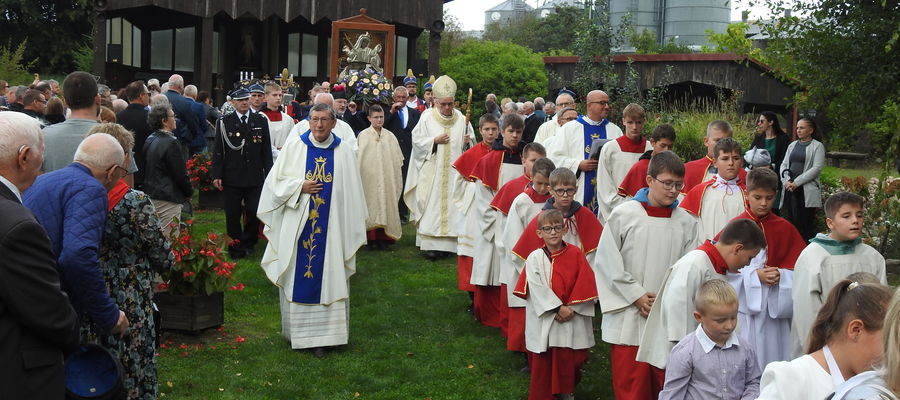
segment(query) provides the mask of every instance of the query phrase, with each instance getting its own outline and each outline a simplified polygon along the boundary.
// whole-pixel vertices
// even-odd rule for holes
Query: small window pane
[[[318,70],[318,36],[307,34],[303,34],[302,41],[301,77],[316,77]]]
[[[175,30],[175,37],[176,41],[175,50],[175,70],[182,71],[194,71],[194,30],[193,26],[188,28],[179,28]]]
[[[133,27],[133,52],[132,65],[139,68],[143,68],[142,51],[142,36],[141,31],[138,27]]]
[[[113,18],[111,21],[111,25],[110,44],[121,44],[122,36],[122,18]]]
[[[213,56],[212,65],[212,73],[219,73],[219,60],[220,56],[219,51],[219,32],[213,31],[213,40],[212,45],[213,47],[212,52]]]
[[[401,36],[396,36],[396,61],[394,71],[394,76],[405,76],[408,65],[408,38]]]
[[[288,67],[289,73],[296,76],[300,76],[299,72],[300,60],[300,33],[290,33],[288,36]]]
[[[132,62],[133,58],[132,48],[133,40],[132,30],[133,32],[132,24],[126,20],[123,20],[122,29],[122,39],[123,55],[122,64],[130,66],[134,64]]]
[[[173,30],[170,29],[151,32],[151,68],[159,70],[172,70],[172,56]]]
[[[111,19],[107,19],[106,22],[106,44],[111,44]]]

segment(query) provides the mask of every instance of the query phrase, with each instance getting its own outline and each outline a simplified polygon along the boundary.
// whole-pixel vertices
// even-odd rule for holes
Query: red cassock
[[[458,157],[452,166],[458,171],[463,178],[469,181],[475,181],[470,175],[477,165],[479,160],[486,154],[491,151],[490,143],[486,143],[482,141],[471,148]],[[458,289],[463,291],[474,292],[476,287],[471,284],[472,265],[473,261],[471,257],[465,256],[458,256]]]
[[[642,156],[632,167],[618,187],[618,195],[622,197],[634,197],[641,188],[647,187],[646,178],[649,166],[650,158],[645,158]]]
[[[531,370],[531,380],[529,390],[529,400],[552,400],[555,394],[574,393],[574,389],[580,379],[580,368],[588,359],[590,350],[553,347],[549,347],[545,353],[529,353],[529,362]],[[598,297],[593,271],[580,249],[572,244],[567,244],[561,250],[551,253],[544,247],[543,251],[551,258],[552,266],[551,289],[565,306],[593,301]],[[528,299],[527,269],[520,276],[514,292],[517,296]]]
[[[760,218],[747,209],[746,211],[734,219],[748,219],[754,221],[760,228],[763,232],[767,243],[765,266],[793,270],[797,259],[802,251],[807,245],[806,241],[800,235],[795,226],[785,219],[778,216],[773,213],[770,213]],[[717,241],[721,233],[715,237]]]
[[[523,175],[510,181],[503,185],[495,195],[489,206],[507,216],[513,202],[518,195],[522,193],[529,193],[529,189],[532,194],[528,194],[533,200],[537,198],[543,198],[541,202],[545,202],[551,195],[540,195],[535,193],[533,189],[529,184],[531,181],[529,176]],[[539,197],[532,196],[533,194]]]
[[[682,193],[687,193],[696,186],[704,182],[708,170],[714,160],[708,156],[704,156],[703,158],[685,163],[684,189],[682,189]],[[739,173],[740,182],[746,182],[746,171],[740,168]]]
[[[475,167],[469,175],[474,180],[480,180],[482,184],[488,187],[495,193],[500,189],[500,174],[504,162],[504,158],[508,155],[515,161],[513,163],[521,164],[521,161],[516,150],[505,149],[501,150],[497,149],[493,150],[485,154],[477,163]],[[520,189],[524,189],[524,184]]]
[[[596,250],[603,228],[596,216],[586,207],[580,206],[573,215],[578,230],[577,234],[581,244],[581,249],[584,254],[589,254]],[[537,216],[528,225],[512,250],[514,254],[523,260],[527,259],[528,255],[535,250],[544,246],[544,242],[537,234]]]

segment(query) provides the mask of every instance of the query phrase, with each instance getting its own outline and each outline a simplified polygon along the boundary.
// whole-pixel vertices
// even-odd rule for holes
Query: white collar
[[[720,185],[737,186],[738,182],[739,176],[734,178],[730,180],[726,180],[723,178],[717,173],[714,178],[716,182],[715,181],[715,185]]]
[[[21,193],[17,187],[10,181],[1,175],[0,176],[0,182],[1,182],[15,194],[18,199],[21,204],[22,202]]]
[[[324,142],[318,142],[312,134],[311,132],[310,135],[310,141],[315,147],[322,148],[326,148],[330,146],[334,140],[335,135],[333,131],[332,131],[330,135],[328,137]]]
[[[602,121],[594,121],[590,119],[587,115],[583,115],[583,120],[590,125],[601,125]]]
[[[695,335],[705,353],[709,354],[708,353],[713,350],[714,347],[718,346],[713,340],[709,338],[705,331],[703,329],[702,324],[698,324],[698,326],[695,331]],[[733,332],[728,339],[722,349],[727,349],[733,346],[739,346],[739,341],[736,334]]]
[[[252,111],[252,108],[251,108],[245,113],[243,113],[243,114],[235,110],[235,114],[238,118],[239,121],[242,117],[247,116],[249,120],[249,117]]]

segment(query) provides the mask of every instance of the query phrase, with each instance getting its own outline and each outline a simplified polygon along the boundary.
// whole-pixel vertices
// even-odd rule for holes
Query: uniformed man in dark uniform
[[[235,111],[219,120],[216,126],[216,135],[212,171],[213,185],[224,192],[226,224],[228,235],[237,242],[229,247],[229,253],[233,259],[242,258],[253,252],[258,236],[259,222],[255,215],[265,177],[273,165],[271,146],[267,120],[259,114],[250,112],[250,93],[245,89],[237,89],[231,96]],[[242,220],[247,214],[246,223],[242,226]]]

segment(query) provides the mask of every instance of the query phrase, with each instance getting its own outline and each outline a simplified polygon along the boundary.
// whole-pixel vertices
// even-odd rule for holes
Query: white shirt
[[[711,339],[708,336],[704,330],[702,325],[698,325],[695,331],[695,335],[699,342],[704,352],[708,354],[717,344]],[[727,349],[735,345],[739,345],[739,341],[736,334],[732,333],[729,337],[724,346],[720,347],[723,349]]]

